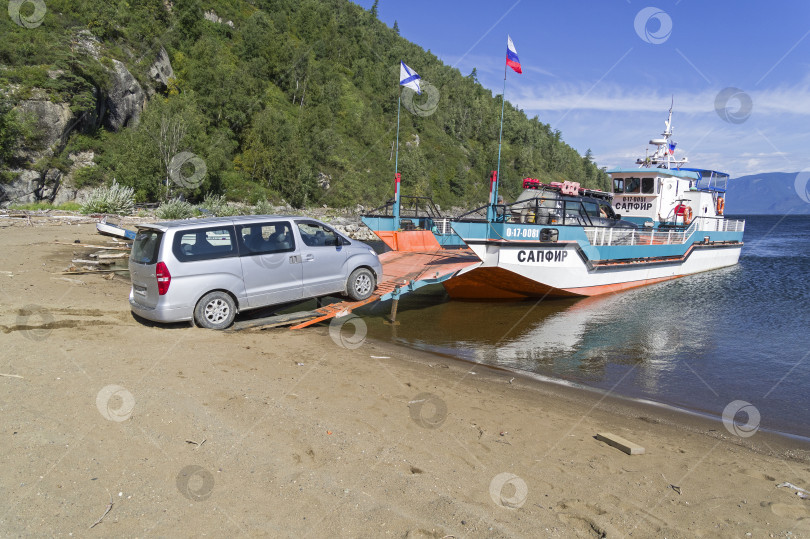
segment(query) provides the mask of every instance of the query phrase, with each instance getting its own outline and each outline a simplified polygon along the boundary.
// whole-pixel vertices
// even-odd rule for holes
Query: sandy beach
[[[53,242],[107,243],[92,225],[4,219],[0,230],[0,328],[3,344],[0,359],[0,535],[97,536],[452,537],[810,537],[810,503],[782,482],[810,490],[810,444],[760,431],[737,436],[715,421],[598,393],[536,381],[510,373],[361,338],[362,321],[297,330],[214,332],[182,325],[159,327],[133,319],[128,306],[129,280],[124,276],[60,275],[73,258],[84,258],[93,250]],[[607,431],[645,447],[645,454],[630,456],[594,437]]]

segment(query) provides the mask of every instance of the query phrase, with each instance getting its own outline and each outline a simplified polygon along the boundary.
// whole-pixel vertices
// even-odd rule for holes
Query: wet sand
[[[810,502],[777,485],[786,481],[810,490],[810,445],[762,432],[736,437],[722,423],[592,392],[540,382],[497,370],[355,337],[356,322],[292,331],[284,329],[234,333],[212,332],[182,324],[162,328],[134,320],[127,307],[128,279],[93,275],[54,275],[91,250],[53,244],[53,240],[102,243],[92,225],[63,226],[36,222],[0,227],[0,328],[3,344],[0,359],[0,535],[252,536],[291,537],[537,537],[810,537]],[[646,454],[630,456],[594,438],[599,432],[611,432],[643,446]]]

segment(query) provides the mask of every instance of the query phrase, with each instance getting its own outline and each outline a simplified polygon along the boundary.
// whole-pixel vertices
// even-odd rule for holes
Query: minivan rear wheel
[[[365,300],[371,296],[375,288],[375,281],[373,273],[368,268],[358,268],[351,273],[347,282],[347,294],[352,300],[359,301]]]
[[[215,291],[209,293],[202,297],[195,307],[194,316],[197,325],[206,328],[220,330],[225,329],[232,324],[236,314],[236,306],[234,300],[229,294],[219,291]]]

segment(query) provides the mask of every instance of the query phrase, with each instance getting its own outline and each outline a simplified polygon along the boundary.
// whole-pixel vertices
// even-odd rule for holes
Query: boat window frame
[[[584,207],[582,200],[575,200],[564,198],[563,200],[562,213],[563,225],[586,226],[593,226],[591,219]],[[576,212],[572,209],[576,206]]]
[[[641,194],[641,177],[629,177],[625,178],[624,193],[629,194]],[[636,185],[633,187],[634,183]]]
[[[589,201],[581,201],[582,206],[585,212],[585,214],[592,218],[600,218],[600,205],[595,201],[587,200]],[[589,210],[589,205],[593,207],[593,210]]]

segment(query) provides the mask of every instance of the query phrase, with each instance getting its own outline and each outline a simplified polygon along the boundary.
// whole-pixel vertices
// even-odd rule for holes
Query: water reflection
[[[657,392],[661,373],[672,370],[679,356],[703,354],[713,346],[710,334],[698,339],[684,339],[684,328],[705,326],[690,313],[660,307],[660,289],[671,283],[663,284],[620,294],[572,300],[506,303],[445,301],[440,293],[409,297],[401,301],[399,314],[400,326],[392,327],[381,324],[378,318],[369,319],[371,335],[377,338],[389,338],[409,346],[495,366],[526,371],[601,386],[614,378],[607,370],[620,366],[638,368],[633,380],[646,392]]]
[[[628,396],[641,397],[694,410],[720,414],[729,402],[739,399],[754,403],[762,414],[763,427],[810,435],[810,409],[796,404],[806,402],[806,389],[810,379],[810,308],[810,273],[806,262],[810,254],[810,217],[796,218],[750,218],[747,223],[746,242],[739,265],[611,295],[594,298],[503,303],[448,301],[440,287],[402,297],[398,316],[401,326],[383,325],[383,317],[390,309],[390,303],[372,306],[365,317],[371,337],[481,363],[577,382]]]

